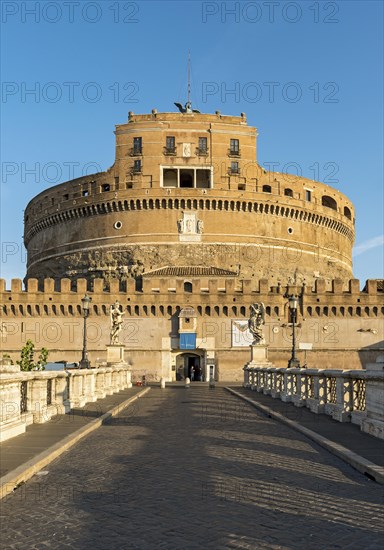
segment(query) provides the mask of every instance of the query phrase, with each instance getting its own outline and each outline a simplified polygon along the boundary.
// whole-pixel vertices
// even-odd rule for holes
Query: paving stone
[[[383,550],[383,487],[365,477],[300,434],[269,418],[261,415],[252,407],[220,388],[195,387],[188,390],[154,388],[137,402],[134,410],[128,409],[80,442],[47,467],[48,475],[34,477],[2,501],[2,525],[1,548],[34,549],[42,548],[103,549],[177,550],[192,549],[314,549],[318,550],[355,549]]]

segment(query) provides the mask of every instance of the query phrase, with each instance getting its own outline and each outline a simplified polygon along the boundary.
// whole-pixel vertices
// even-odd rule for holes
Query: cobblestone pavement
[[[222,388],[195,387],[187,390],[183,388],[153,389],[106,425],[94,432],[1,502],[1,549],[168,549],[328,549],[383,550],[383,487],[368,479],[300,434],[266,417]]]

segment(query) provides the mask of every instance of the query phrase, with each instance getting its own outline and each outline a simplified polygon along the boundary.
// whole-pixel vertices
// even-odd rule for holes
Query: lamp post
[[[83,337],[83,342],[82,357],[80,363],[80,368],[85,369],[90,368],[90,362],[88,358],[87,347],[87,319],[89,315],[89,311],[91,299],[87,294],[82,298],[82,305],[84,322]]]
[[[300,368],[300,362],[296,356],[296,334],[295,330],[297,317],[298,301],[298,296],[294,294],[288,296],[289,309],[291,314],[293,334],[292,332],[292,354],[290,359],[288,362],[288,368]]]

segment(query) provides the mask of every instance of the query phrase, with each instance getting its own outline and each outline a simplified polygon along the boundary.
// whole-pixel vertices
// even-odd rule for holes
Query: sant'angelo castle
[[[352,272],[355,216],[353,204],[344,194],[324,184],[294,175],[266,171],[257,163],[257,129],[247,124],[246,115],[200,114],[188,104],[178,112],[141,114],[129,113],[127,122],[116,126],[116,153],[114,165],[105,172],[86,176],[46,189],[30,201],[25,211],[25,243],[29,255],[24,291],[20,280],[13,280],[9,291],[2,280],[1,301],[5,328],[2,339],[3,351],[15,357],[28,337],[50,350],[50,361],[78,358],[81,348],[81,299],[86,291],[92,299],[89,323],[89,348],[92,365],[105,361],[105,347],[109,340],[109,306],[118,300],[126,316],[120,340],[127,348],[126,358],[134,370],[146,373],[149,379],[175,380],[187,376],[192,366],[199,368],[207,380],[210,368],[218,380],[242,380],[242,367],[248,359],[250,342],[246,333],[250,303],[264,302],[266,310],[265,336],[269,347],[269,359],[278,366],[286,366],[291,340],[286,293],[295,292],[299,297],[299,342],[310,349],[306,358],[309,367],[357,369],[374,360],[383,348],[384,293],[382,280],[368,280],[362,292]]]

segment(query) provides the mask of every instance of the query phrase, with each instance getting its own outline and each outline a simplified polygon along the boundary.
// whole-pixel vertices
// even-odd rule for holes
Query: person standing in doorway
[[[190,380],[193,381],[194,381],[194,377],[195,371],[194,366],[191,366],[190,373]]]

